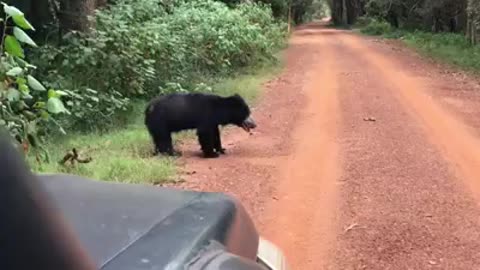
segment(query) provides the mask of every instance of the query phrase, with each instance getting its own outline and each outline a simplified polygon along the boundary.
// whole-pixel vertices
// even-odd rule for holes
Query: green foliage
[[[369,19],[365,26],[361,28],[362,33],[364,33],[370,35],[383,35],[392,32],[392,28],[390,24],[389,23],[382,20],[376,19]]]
[[[275,18],[286,18],[288,11],[288,5],[289,1],[287,0],[259,0],[255,2],[261,3],[265,3],[263,4],[269,5]]]
[[[154,157],[151,153],[152,149],[151,142],[148,132],[144,128],[142,119],[138,119],[135,123],[123,129],[113,130],[104,133],[92,132],[85,134],[74,132],[55,141],[47,143],[50,153],[53,162],[45,163],[39,163],[31,157],[29,161],[33,170],[45,173],[67,173],[80,175],[94,179],[100,179],[106,181],[151,184],[155,184],[165,181],[172,180],[176,173],[175,163],[173,159]],[[78,149],[83,157],[88,157],[93,159],[90,163],[73,166],[69,164],[65,166],[58,163],[57,161],[63,158],[67,150],[74,148]],[[135,112],[141,116],[141,112],[144,108],[143,104],[139,108],[135,108]],[[134,107],[139,106],[135,103]]]
[[[428,55],[470,70],[480,71],[480,46],[471,45],[469,41],[462,34],[448,33],[433,33],[418,31],[406,33],[402,38],[407,44],[415,48],[417,48]]]
[[[467,0],[367,0],[365,3],[365,10],[368,16],[382,19],[388,21],[393,27],[401,27],[413,29],[420,29],[428,31],[434,31],[438,32],[445,31],[454,31],[458,32],[465,28],[464,19],[466,12]],[[454,19],[455,23],[451,24]]]
[[[360,25],[362,33],[377,35],[382,35],[386,38],[400,39],[408,45],[419,50],[423,53],[434,58],[453,64],[468,70],[480,71],[480,46],[471,44],[469,40],[462,34],[452,33],[434,33],[417,30],[410,31],[399,29],[393,30],[385,26],[385,22],[379,26],[378,20],[367,18],[360,21],[363,24]]]
[[[120,112],[129,110],[129,99],[148,97],[162,93],[181,91],[208,91],[208,87],[199,90],[197,83],[206,77],[229,75],[242,68],[267,59],[273,60],[273,55],[284,43],[286,35],[286,25],[275,20],[269,7],[262,4],[239,4],[233,9],[222,3],[209,0],[185,1],[176,1],[166,5],[160,5],[157,0],[118,0],[114,6],[97,12],[95,19],[95,28],[88,34],[72,32],[64,37],[60,46],[53,44],[42,46],[33,58],[43,78],[55,87],[70,90],[65,92],[69,94],[65,99],[68,108],[73,114],[64,120],[64,124],[88,126],[93,127],[104,120],[95,119],[99,116],[106,120]]]
[[[36,67],[30,64],[24,60],[25,55],[22,46],[24,44],[36,47],[35,43],[24,30],[33,30],[33,28],[24,16],[22,12],[16,8],[3,3],[5,16],[3,20],[3,33],[13,32],[13,35],[6,35],[2,41],[0,49],[0,125],[6,127],[12,136],[20,143],[24,145],[24,150],[28,150],[32,146],[35,148],[42,149],[48,159],[48,153],[40,146],[50,122],[56,123],[53,117],[55,115],[64,113],[68,114],[70,113],[64,106],[60,95],[61,91],[51,89],[47,92],[45,86],[32,75]],[[61,126],[57,126],[60,131],[64,132]]]
[[[330,9],[327,1],[325,0],[313,0],[311,7],[307,10],[306,16],[308,20],[317,19],[321,19],[330,16]]]
[[[239,72],[234,76],[214,82],[211,82],[213,92],[223,96],[228,96],[234,94],[240,94],[250,104],[255,103],[263,83],[264,83],[270,80],[281,71],[283,65],[276,63],[263,62],[256,65],[252,68],[248,68]],[[281,58],[277,54],[276,58]]]
[[[365,8],[368,15],[368,16],[373,17],[378,17],[382,18],[386,17],[388,13],[392,8],[395,5],[399,4],[401,2],[398,0],[389,0],[391,1],[383,0],[370,0],[366,2]]]
[[[291,7],[291,14],[293,19],[293,23],[298,24],[307,22],[317,18],[322,18],[325,16],[329,15],[329,8],[326,0],[255,0],[252,2],[265,4],[267,6],[271,9],[274,18],[282,20],[286,20],[289,12],[289,7]],[[218,0],[232,7],[234,7],[242,3],[242,1],[238,0]]]

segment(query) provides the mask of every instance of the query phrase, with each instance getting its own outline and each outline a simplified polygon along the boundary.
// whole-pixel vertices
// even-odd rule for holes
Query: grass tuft
[[[104,133],[96,132],[88,134],[69,134],[66,138],[60,139],[55,142],[48,142],[45,148],[50,149],[50,163],[39,163],[32,159],[30,163],[35,171],[45,173],[57,173],[55,172],[74,174],[100,180],[133,183],[145,183],[150,184],[173,180],[175,173],[174,159],[169,158],[152,156],[152,148],[149,135],[143,124],[142,118],[138,116],[134,123],[130,124],[124,129],[120,129]],[[92,162],[85,164],[78,164],[74,167],[69,165],[65,166],[58,163],[68,151],[74,148],[80,151],[80,156],[93,158]],[[141,117],[144,105],[145,104],[137,103],[134,112]]]

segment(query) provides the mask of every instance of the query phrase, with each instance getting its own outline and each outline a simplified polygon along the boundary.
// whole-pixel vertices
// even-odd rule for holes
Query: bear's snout
[[[249,117],[245,120],[244,120],[241,126],[246,132],[250,132],[250,130],[256,128],[257,125],[256,124],[254,120],[252,119],[254,118]]]

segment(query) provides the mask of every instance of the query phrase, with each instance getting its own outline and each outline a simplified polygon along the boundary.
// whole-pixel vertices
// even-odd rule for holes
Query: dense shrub
[[[2,21],[2,33],[5,33],[2,37],[0,49],[0,126],[7,129],[10,133],[19,143],[23,145],[25,153],[32,149],[41,149],[41,142],[47,128],[50,123],[55,123],[57,128],[63,132],[63,128],[58,125],[53,116],[62,113],[69,113],[62,101],[62,97],[68,95],[66,92],[48,89],[39,81],[33,76],[36,67],[25,61],[25,53],[24,49],[25,45],[36,47],[36,43],[31,39],[25,31],[34,30],[22,12],[14,7],[3,3],[3,9],[5,16]],[[45,157],[48,158],[48,153],[44,151]]]
[[[74,122],[85,122],[97,115],[110,115],[128,108],[128,98],[156,95],[160,92],[185,91],[208,88],[197,87],[195,83],[206,76],[225,75],[231,74],[241,68],[266,59],[272,59],[275,52],[284,43],[286,25],[275,21],[270,8],[262,4],[241,4],[232,9],[223,3],[209,0],[189,1],[176,1],[168,5],[160,5],[156,0],[119,0],[113,7],[97,12],[95,19],[95,28],[89,34],[70,33],[62,41],[62,45],[52,44],[43,46],[34,59],[43,77],[58,88],[69,89],[77,99],[82,98],[84,103],[90,104],[87,111],[85,106],[74,103],[79,101],[69,100],[68,104],[80,108],[73,114]],[[91,90],[96,91],[93,99]]]
[[[386,34],[392,32],[392,26],[387,22],[383,20],[372,18],[373,19],[369,19],[365,26],[361,29],[362,32],[366,34],[373,35],[381,35]]]

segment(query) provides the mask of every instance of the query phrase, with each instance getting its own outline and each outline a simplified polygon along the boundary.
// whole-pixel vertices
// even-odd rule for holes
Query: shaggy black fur
[[[232,124],[243,128],[247,131],[256,127],[255,122],[250,117],[250,111],[249,107],[241,96],[235,95],[227,97],[223,97],[215,95],[198,93],[190,93],[188,94],[172,94],[158,97],[152,100],[147,107],[145,113],[145,123],[154,142],[156,152],[171,155],[176,155],[180,154],[173,149],[171,133],[191,129],[196,129],[200,145],[205,157],[209,158],[213,157],[217,157],[225,151],[221,144],[219,125],[225,125]]]

